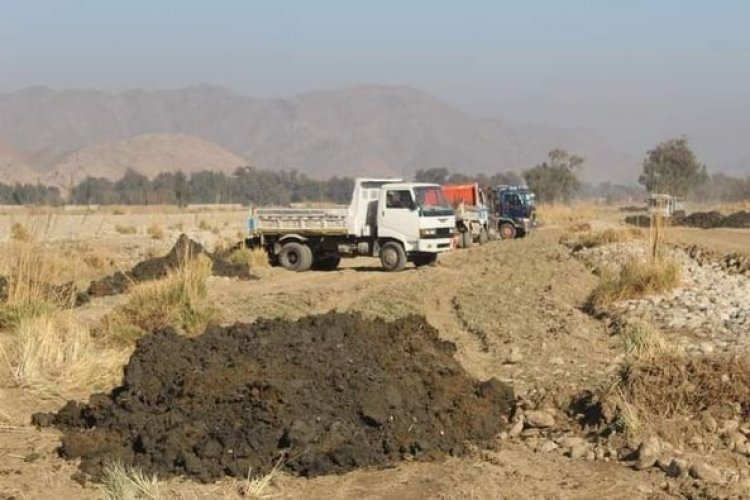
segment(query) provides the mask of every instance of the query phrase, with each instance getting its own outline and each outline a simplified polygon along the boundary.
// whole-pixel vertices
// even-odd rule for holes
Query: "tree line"
[[[187,174],[179,171],[160,173],[152,179],[130,169],[117,181],[99,177],[86,177],[65,194],[57,187],[34,184],[0,184],[0,204],[12,205],[111,204],[139,205],[170,204],[184,206],[190,203],[236,203],[262,205],[316,202],[349,203],[354,182],[352,178],[335,176],[325,180],[314,179],[296,171],[269,171],[243,166],[230,174],[212,171],[203,171]],[[456,184],[476,182],[483,186],[510,185],[525,185],[535,192],[538,200],[546,203],[567,202],[574,198],[597,198],[612,202],[642,197],[645,191],[671,194],[681,198],[733,202],[750,199],[750,176],[736,177],[721,173],[711,175],[689,147],[687,138],[682,137],[665,140],[646,153],[638,182],[642,188],[605,182],[594,186],[580,181],[580,170],[586,159],[558,148],[549,152],[547,160],[519,173],[512,171],[472,175],[450,171],[444,168],[427,168],[416,171],[415,180],[440,184]]]

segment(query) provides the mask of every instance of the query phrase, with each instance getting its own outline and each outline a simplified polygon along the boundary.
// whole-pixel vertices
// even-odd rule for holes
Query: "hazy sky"
[[[315,89],[370,83],[406,85],[422,89],[479,114],[597,130],[618,147],[628,151],[648,146],[666,135],[687,134],[705,155],[733,169],[736,158],[748,154],[750,103],[750,2],[721,0],[523,1],[311,1],[73,0],[0,1],[0,93],[36,84],[62,88],[108,89],[181,87],[203,83],[223,86],[249,95],[284,96]]]

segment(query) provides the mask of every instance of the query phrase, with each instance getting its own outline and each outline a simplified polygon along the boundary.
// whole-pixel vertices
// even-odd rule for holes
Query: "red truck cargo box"
[[[478,187],[476,183],[470,183],[472,184],[448,185],[443,186],[443,192],[449,202],[455,207],[459,205],[462,201],[465,205],[474,206],[478,206]]]

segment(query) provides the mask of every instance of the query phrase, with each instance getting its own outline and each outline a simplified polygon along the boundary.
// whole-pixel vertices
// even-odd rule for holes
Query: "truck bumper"
[[[419,239],[414,246],[413,251],[427,253],[440,253],[450,251],[453,247],[453,238],[432,238],[430,239]]]

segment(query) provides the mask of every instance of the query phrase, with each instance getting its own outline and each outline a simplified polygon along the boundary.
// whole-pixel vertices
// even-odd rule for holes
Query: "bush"
[[[130,226],[116,225],[114,230],[120,234],[126,235],[135,234],[136,234],[137,230],[134,226]]]
[[[261,248],[250,249],[243,246],[243,247],[232,252],[228,257],[229,261],[234,264],[244,264],[251,268],[269,267],[270,266],[267,253]]]
[[[31,242],[35,239],[31,233],[22,223],[17,222],[12,224],[11,231],[11,238],[13,241],[24,242]]]
[[[207,291],[207,279],[211,272],[211,261],[202,256],[195,259],[184,259],[179,267],[171,271],[163,280],[141,283],[132,288],[128,302],[118,307],[104,319],[102,327],[103,335],[128,343],[144,333],[168,327],[173,327],[189,335],[195,335],[203,332],[208,325],[216,319],[216,309],[208,302]]]
[[[617,301],[635,299],[652,294],[665,292],[674,288],[680,284],[681,270],[679,264],[673,260],[663,259],[656,259],[645,261],[634,258],[625,263],[618,273],[606,272],[601,275],[599,284],[594,290],[590,298],[591,305],[597,308],[611,304]]]
[[[591,248],[615,243],[624,242],[643,237],[642,230],[635,228],[609,228],[602,231],[585,231],[575,235],[564,235],[559,242],[575,250],[579,250],[585,248]]]
[[[157,224],[153,224],[147,228],[147,233],[151,238],[156,240],[160,240],[164,238],[164,231],[160,225]]]

